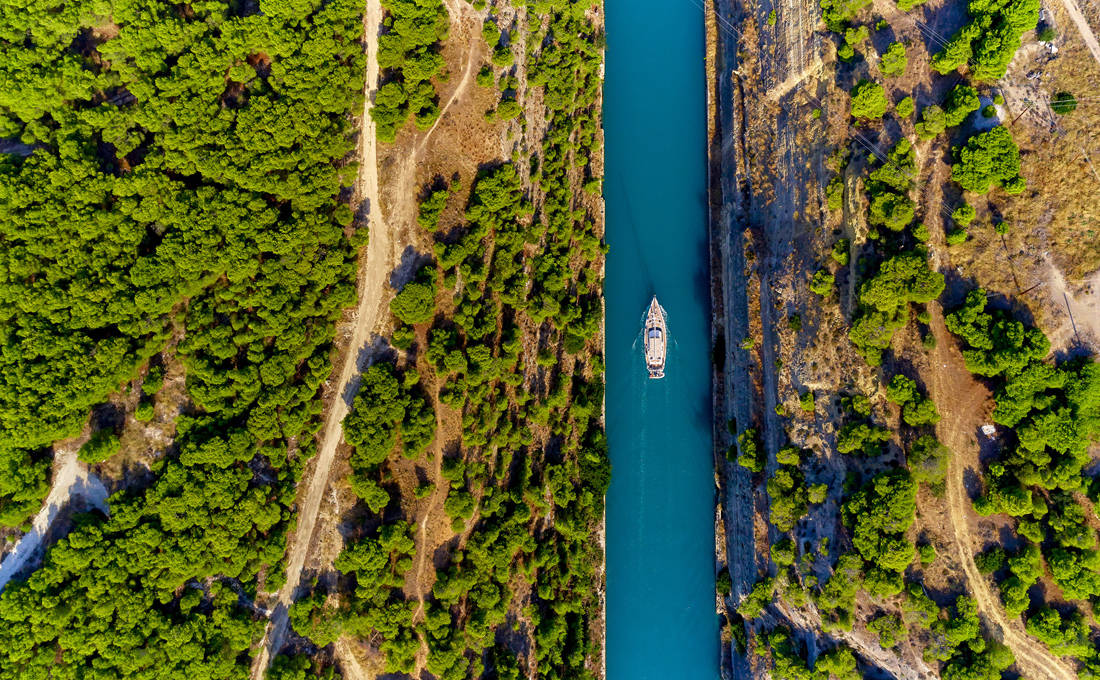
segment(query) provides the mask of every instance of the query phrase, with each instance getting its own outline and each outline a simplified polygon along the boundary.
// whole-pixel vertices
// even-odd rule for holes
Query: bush
[[[776,578],[764,578],[757,582],[738,607],[737,612],[747,619],[757,618],[763,612],[764,608],[774,600],[776,585]]]
[[[732,591],[732,581],[728,568],[722,568],[716,576],[716,591],[720,597],[724,597],[729,596]]]
[[[1072,93],[1065,91],[1060,91],[1055,94],[1051,101],[1051,108],[1060,115],[1066,115],[1075,111],[1078,102]]]
[[[881,119],[887,111],[888,103],[883,86],[878,83],[864,79],[855,85],[851,91],[851,116],[862,119]]]
[[[976,211],[973,206],[965,202],[952,212],[951,217],[955,224],[959,227],[964,228],[970,225],[976,217]]]
[[[899,101],[895,107],[895,113],[899,118],[904,119],[911,117],[915,111],[915,102],[911,96],[907,96]]]
[[[948,231],[945,237],[945,240],[948,246],[957,245],[965,242],[968,237],[968,233],[965,229],[957,228]]]
[[[937,552],[934,546],[930,543],[924,543],[917,548],[922,566],[927,566],[933,563],[937,556]]]
[[[800,397],[800,405],[802,410],[807,413],[813,413],[815,410],[815,402],[814,395],[812,390],[809,390]]]
[[[135,419],[141,422],[149,422],[155,417],[155,405],[153,401],[149,400],[141,400],[135,409],[134,415]]]
[[[847,423],[838,431],[837,440],[837,449],[840,453],[849,454],[855,454],[867,456],[876,456],[882,453],[882,443],[890,440],[891,436],[889,429],[864,423]]]
[[[880,59],[880,69],[884,76],[889,77],[897,77],[903,75],[907,66],[907,62],[906,49],[904,44],[900,42],[894,42],[889,45],[887,49],[882,55]]]
[[[936,105],[930,105],[921,110],[921,120],[915,126],[915,130],[919,138],[926,141],[931,139],[945,131],[947,124],[947,119],[946,114],[942,108]]]
[[[823,19],[830,30],[840,33],[844,28],[844,24],[852,19],[867,5],[871,4],[871,0],[819,0]]]
[[[109,430],[96,430],[91,436],[81,447],[78,453],[78,460],[90,464],[102,463],[120,451],[121,445],[119,437],[113,432]]]
[[[1005,551],[999,546],[994,547],[975,555],[974,560],[978,571],[983,574],[991,574],[1003,568],[1005,564]]]
[[[758,473],[763,470],[766,461],[762,443],[756,430],[751,428],[742,432],[737,439],[737,445],[738,451],[737,462],[754,473]]]
[[[846,238],[839,238],[834,244],[830,254],[833,260],[842,266],[847,266],[850,261],[850,240]]]
[[[894,615],[883,614],[868,622],[867,629],[878,637],[880,645],[884,648],[890,648],[894,647],[902,640],[908,636],[907,628],[898,616]]]
[[[827,202],[827,206],[832,210],[837,210],[841,209],[843,205],[844,189],[843,177],[839,175],[832,177],[826,186],[825,191]]]
[[[919,483],[935,484],[944,481],[951,454],[950,450],[936,439],[933,435],[926,434],[920,436],[910,447],[907,457],[907,462],[913,479]]]
[[[959,84],[954,87],[947,97],[944,103],[945,123],[947,127],[954,127],[962,124],[969,115],[980,108],[980,100],[977,90],[970,85]]]
[[[823,297],[830,296],[835,284],[835,278],[833,274],[825,269],[820,269],[813,275],[808,288],[813,292]]]
[[[490,88],[494,86],[494,77],[492,69],[487,65],[483,65],[479,70],[476,79],[477,84],[483,87]]]
[[[432,319],[435,311],[435,304],[434,267],[426,266],[419,273],[416,280],[405,285],[390,303],[391,312],[404,323],[410,325],[428,322]]]
[[[781,568],[793,565],[796,557],[794,544],[790,537],[785,537],[771,546],[770,553],[772,561]]]

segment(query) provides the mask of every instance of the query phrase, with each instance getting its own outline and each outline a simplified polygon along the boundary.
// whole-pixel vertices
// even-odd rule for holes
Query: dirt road
[[[80,442],[59,445],[54,457],[54,473],[51,489],[42,508],[32,521],[32,529],[25,534],[0,565],[0,590],[25,567],[29,560],[37,553],[51,526],[62,508],[73,500],[80,498],[90,505],[106,510],[107,491],[100,480],[88,470],[87,466],[76,457]]]
[[[932,310],[932,328],[937,341],[936,349],[932,355],[933,367],[930,395],[939,406],[943,417],[937,427],[937,434],[953,453],[948,470],[946,494],[956,556],[964,570],[970,593],[976,601],[978,608],[995,635],[1013,651],[1018,665],[1028,678],[1057,680],[1073,680],[1077,675],[1059,660],[1053,657],[1043,645],[1025,633],[1019,621],[1008,621],[999,596],[990,586],[989,580],[977,570],[973,557],[980,548],[972,539],[970,527],[972,509],[970,499],[964,486],[964,473],[968,463],[977,466],[978,456],[976,438],[978,430],[988,412],[988,392],[966,371],[962,356],[944,325],[939,308]]]
[[[332,466],[342,435],[341,422],[348,412],[349,388],[359,376],[361,352],[377,329],[386,320],[385,281],[398,262],[399,256],[390,231],[383,222],[380,208],[375,125],[370,115],[371,97],[378,76],[377,53],[377,33],[382,21],[381,0],[366,0],[364,19],[366,51],[366,86],[360,138],[360,164],[357,188],[361,201],[365,201],[370,236],[364,260],[361,260],[358,303],[348,349],[339,376],[338,391],[326,418],[314,467],[304,494],[300,496],[296,531],[291,539],[286,568],[287,581],[280,591],[263,640],[252,666],[252,680],[261,680],[275,650],[282,646],[288,628],[288,611],[300,583],[301,575],[314,533],[322,499],[327,488]]]
[[[1082,38],[1098,64],[1100,64],[1100,43],[1088,22],[1078,6],[1075,0],[1061,0],[1064,7],[1080,33]]]

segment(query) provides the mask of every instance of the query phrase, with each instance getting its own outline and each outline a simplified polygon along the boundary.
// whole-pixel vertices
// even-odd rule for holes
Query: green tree
[[[867,80],[862,80],[851,89],[851,115],[857,118],[866,119],[880,119],[885,115],[888,105],[883,86],[879,83]]]

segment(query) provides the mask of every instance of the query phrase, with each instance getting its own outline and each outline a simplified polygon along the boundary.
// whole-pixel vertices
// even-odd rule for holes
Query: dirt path
[[[476,51],[472,48],[466,51],[466,62],[463,75],[457,86],[442,108],[439,116],[420,142],[417,148],[417,153],[422,152],[427,142],[441,122],[449,109],[468,89],[473,73]],[[452,26],[464,19],[471,19],[475,25],[479,25],[482,17],[467,3],[454,0],[443,0],[451,17]]]
[[[946,496],[956,556],[963,568],[972,595],[995,636],[999,636],[1015,655],[1017,664],[1028,678],[1057,680],[1073,680],[1077,675],[1059,660],[1055,659],[1043,645],[1024,633],[1019,620],[1007,621],[998,593],[990,587],[989,580],[977,570],[973,557],[979,547],[971,537],[971,502],[964,485],[964,473],[969,463],[977,466],[978,454],[976,440],[978,429],[987,413],[988,392],[966,371],[962,356],[944,325],[941,311],[930,304],[933,331],[938,345],[932,356],[932,381],[928,388],[944,417],[937,426],[937,434],[953,453],[948,470]]]
[[[281,648],[288,628],[288,610],[299,586],[302,572],[318,519],[321,502],[328,485],[331,470],[342,435],[341,424],[348,411],[349,389],[361,370],[359,354],[377,328],[387,318],[384,294],[386,277],[398,262],[399,254],[394,246],[391,230],[382,222],[379,195],[375,125],[370,115],[371,91],[377,79],[377,30],[383,21],[380,0],[366,0],[364,19],[366,50],[366,88],[360,137],[360,170],[357,182],[358,193],[366,205],[370,236],[365,258],[360,269],[359,294],[352,335],[340,374],[338,391],[326,418],[312,475],[300,500],[296,531],[290,541],[290,551],[287,556],[287,581],[279,592],[272,616],[252,666],[251,678],[261,680],[273,653]]]
[[[1078,6],[1075,0],[1062,0],[1062,3],[1080,33],[1082,38],[1098,64],[1100,64],[1100,43],[1088,22]]]
[[[360,664],[353,650],[344,637],[335,642],[335,653],[336,657],[340,663],[340,669],[342,673],[342,677],[348,680],[373,680],[377,676],[366,671]]]
[[[90,505],[106,511],[107,490],[96,476],[90,473],[86,465],[77,458],[79,443],[70,443],[59,447],[54,456],[54,473],[51,489],[42,508],[32,521],[32,529],[25,534],[0,565],[0,590],[25,567],[30,559],[35,556],[47,535],[50,527],[64,506],[80,497]]]

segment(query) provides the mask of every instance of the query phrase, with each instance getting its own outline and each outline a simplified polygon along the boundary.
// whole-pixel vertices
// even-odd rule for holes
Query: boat
[[[665,313],[658,301],[656,296],[654,296],[647,311],[644,335],[644,346],[646,365],[650,379],[659,379],[664,377],[664,371],[667,348],[667,331]]]

